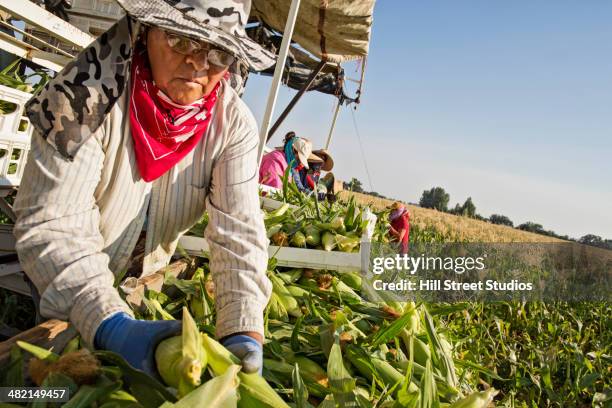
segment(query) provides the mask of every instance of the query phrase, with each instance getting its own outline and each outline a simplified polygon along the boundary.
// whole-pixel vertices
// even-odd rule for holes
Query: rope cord
[[[371,176],[369,170],[367,163],[366,157],[363,146],[360,134],[358,128],[355,116],[354,111],[355,110],[351,109],[352,117],[353,124],[355,132],[356,133],[359,145],[363,163],[365,168],[368,180],[368,182],[370,186],[370,191],[375,191],[373,187]]]

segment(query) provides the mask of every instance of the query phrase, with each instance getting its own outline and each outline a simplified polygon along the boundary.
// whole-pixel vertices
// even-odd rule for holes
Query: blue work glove
[[[262,376],[263,358],[263,349],[261,344],[257,340],[250,336],[237,334],[239,335],[232,335],[225,338],[221,341],[222,345],[242,361],[242,371],[246,373],[252,373],[257,372]]]
[[[143,371],[153,376],[158,377],[154,356],[157,345],[163,340],[169,337],[180,334],[182,325],[180,321],[174,320],[148,321],[134,319],[126,313],[122,312],[111,315],[102,322],[95,333],[94,344],[95,348],[112,351],[120,355],[133,367]]]

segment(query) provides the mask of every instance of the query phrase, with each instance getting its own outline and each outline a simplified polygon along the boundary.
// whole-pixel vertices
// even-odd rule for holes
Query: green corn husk
[[[166,402],[159,408],[188,408],[202,406],[209,408],[231,408],[237,406],[238,396],[237,390],[239,385],[238,373],[241,367],[237,365],[232,365],[226,370],[225,374],[212,379],[188,394],[178,402],[174,403]]]
[[[335,234],[335,239],[338,249],[342,252],[353,252],[359,247],[360,243],[360,239],[357,237],[350,237],[339,234]]]
[[[336,244],[336,240],[334,236],[331,232],[327,231],[325,231],[322,235],[321,242],[325,251],[331,251],[335,248]]]
[[[342,282],[343,282],[350,287],[355,290],[361,290],[362,278],[360,274],[359,273],[351,272],[348,272],[341,274],[340,278]]]
[[[16,343],[18,347],[28,352],[38,359],[51,363],[59,360],[60,356],[59,354],[55,353],[50,350],[45,349],[35,345],[30,344],[26,342],[18,340]]]
[[[344,224],[347,231],[351,231],[355,228],[356,220],[359,216],[359,211],[356,207],[355,201],[354,197],[352,197],[347,207],[344,218]],[[355,213],[357,209],[357,218]]]
[[[355,326],[361,331],[366,334],[370,333],[371,332],[373,327],[371,323],[369,323],[367,319],[361,319],[355,322]]]
[[[295,364],[299,364],[300,369],[300,373],[304,378],[323,386],[326,387],[328,386],[328,376],[326,371],[318,364],[314,361],[304,356],[297,356],[288,359],[291,363]]]
[[[303,269],[293,269],[291,270],[277,273],[277,277],[278,275],[284,282],[288,284],[296,282],[300,279],[303,273]]]
[[[402,382],[404,379],[404,375],[397,370],[389,363],[379,358],[371,356],[365,352],[365,350],[353,345],[349,345],[346,349],[346,354],[350,362],[358,371],[364,377],[371,382],[375,376],[385,383],[385,385],[391,386],[398,382]],[[410,383],[408,390],[410,392],[418,391],[418,387],[414,383]]]
[[[341,233],[345,232],[344,218],[339,216],[333,219],[331,223],[331,226],[333,230],[339,233]]]
[[[344,301],[362,302],[363,300],[360,295],[356,293],[353,289],[341,280],[336,277],[332,277],[332,285],[337,289],[341,296]]]
[[[413,337],[414,356],[413,358],[415,362],[425,367],[427,360],[431,359],[431,351],[428,345],[413,334],[410,334],[408,330],[404,329],[400,334],[400,337],[405,346],[406,350],[409,350],[410,338]]]
[[[280,215],[275,216],[271,216],[270,214],[264,217],[264,223],[267,229],[268,228],[279,224],[281,225],[285,224],[287,221],[292,219],[292,215],[288,212]]]
[[[296,317],[302,316],[301,310],[297,301],[291,294],[287,289],[283,281],[279,277],[274,274],[270,274],[270,279],[272,283],[273,287],[273,291],[278,297],[278,301],[282,304],[289,315]]]
[[[207,355],[201,345],[201,336],[196,324],[186,308],[183,308],[183,323],[181,336],[176,336],[163,340],[158,346],[155,352],[155,358],[158,371],[165,383],[172,387],[177,388],[179,397],[184,396],[200,385],[202,372],[206,368],[207,362]]]
[[[204,300],[196,296],[191,296],[189,300],[189,309],[193,315],[194,319],[198,321],[202,321],[207,315],[204,304]]]
[[[484,408],[488,407],[492,400],[499,392],[493,388],[489,388],[488,390],[481,392],[477,392],[470,395],[465,398],[455,402],[448,407],[450,408]]]
[[[156,350],[155,355],[158,371],[166,384],[174,388],[178,388],[179,380],[182,376],[182,336],[177,336],[162,340]]]
[[[368,356],[363,349],[350,345],[345,349],[345,354],[352,366],[356,368],[359,373],[369,381],[371,382],[375,374],[374,368],[370,361]]]
[[[381,359],[373,356],[370,360],[376,371],[385,384],[392,385],[403,380],[404,376],[389,363]]]
[[[302,276],[298,281],[299,284],[306,287],[316,289],[320,288],[319,287],[317,281],[312,277]]]
[[[295,298],[299,298],[306,297],[308,296],[310,292],[300,287],[299,287],[292,285],[288,285],[287,288],[288,292]]]
[[[296,357],[288,359],[292,363],[264,358],[263,363],[265,368],[273,372],[281,374],[283,378],[287,378],[292,375],[296,363],[298,363],[300,368],[300,375],[307,384],[309,393],[317,397],[324,397],[329,391],[325,389],[329,387],[327,373],[317,364],[313,361],[304,357]],[[302,367],[302,363],[308,366],[303,368]]]
[[[306,244],[312,247],[316,247],[321,244],[321,234],[319,229],[313,225],[310,225],[305,228]]]
[[[275,210],[268,213],[264,216],[265,225],[268,226],[275,224],[280,223],[284,220],[287,213],[290,208],[290,204],[284,202],[280,207]]]
[[[276,234],[280,232],[283,226],[283,224],[278,223],[280,224],[275,224],[268,227],[266,233],[268,239],[270,239]]]
[[[292,236],[291,240],[291,244],[296,247],[305,248],[306,246],[307,240],[306,242],[306,237],[303,232],[299,231],[298,231]]]
[[[257,408],[261,407],[276,408],[290,408],[266,381],[266,380],[257,373],[251,374],[240,372],[238,375],[240,381],[239,390],[240,398],[238,402],[238,407],[243,408]],[[208,356],[208,364],[215,376],[223,375],[233,364],[239,364],[241,361],[219,343],[205,334],[202,334],[202,345]]]
[[[272,319],[283,321],[288,321],[288,314],[287,310],[280,300],[279,296],[274,290],[271,294],[267,307],[268,312],[268,316]]]

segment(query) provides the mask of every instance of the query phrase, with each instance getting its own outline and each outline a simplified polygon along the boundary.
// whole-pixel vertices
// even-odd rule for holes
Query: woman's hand
[[[262,346],[263,338],[258,332],[244,332],[242,333],[238,333],[225,337],[221,342],[225,347],[241,360],[242,364],[242,371],[246,373],[251,373],[258,372],[261,376],[262,372],[263,362],[263,350]]]
[[[182,325],[180,320],[165,320],[153,321],[137,320],[125,313],[121,312],[112,315],[103,321],[96,332],[94,344],[96,348],[115,352],[120,355],[133,367],[154,376],[158,375],[154,357],[157,345],[164,339],[180,334]]]

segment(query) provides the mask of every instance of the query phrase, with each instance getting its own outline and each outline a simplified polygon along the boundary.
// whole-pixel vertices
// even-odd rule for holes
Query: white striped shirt
[[[115,275],[125,269],[135,246],[149,208],[143,275],[149,274],[168,264],[180,237],[197,222],[206,208],[209,215],[209,225],[205,233],[211,248],[210,265],[216,290],[217,337],[243,331],[255,331],[263,334],[263,311],[270,295],[271,285],[266,275],[268,245],[258,196],[257,147],[259,142],[256,123],[249,109],[230,86],[224,81],[206,134],[196,148],[160,178],[151,183],[142,181],[136,164],[127,111],[128,91],[113,108],[98,131],[81,148],[72,162],[66,160],[35,131],[28,160],[14,208],[18,218],[14,228],[21,265],[41,295],[41,314],[47,318],[69,319],[87,342],[92,343],[97,328],[103,319],[118,311],[131,312],[113,285]]]

